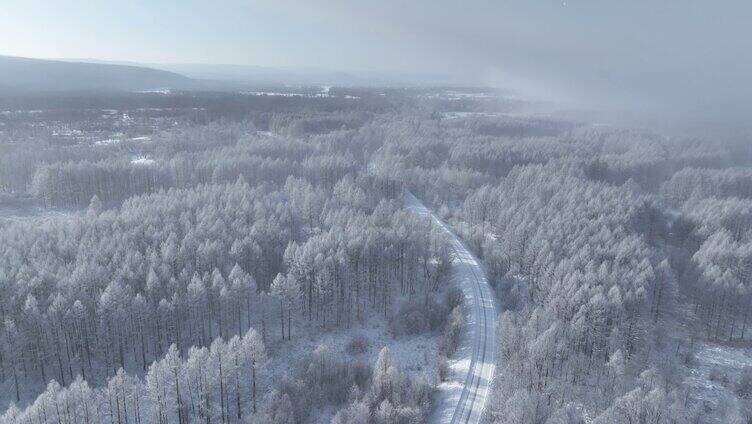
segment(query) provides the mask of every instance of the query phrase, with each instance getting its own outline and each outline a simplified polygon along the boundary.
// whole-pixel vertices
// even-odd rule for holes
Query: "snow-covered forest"
[[[752,144],[747,140],[687,139],[520,112],[522,104],[494,90],[328,89],[325,96],[274,96],[257,94],[137,95],[95,99],[63,98],[0,101],[0,186],[0,240],[0,423],[418,423],[427,421],[464,332],[463,297],[447,271],[454,258],[443,232],[403,207],[405,189],[431,207],[482,261],[498,302],[496,372],[482,419],[488,423],[617,423],[750,422],[752,413]],[[710,351],[735,358],[719,366]]]

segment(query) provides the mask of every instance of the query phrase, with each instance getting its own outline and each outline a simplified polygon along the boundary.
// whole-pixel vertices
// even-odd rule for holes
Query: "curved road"
[[[453,253],[451,273],[457,284],[462,290],[465,297],[465,312],[466,328],[462,337],[458,351],[450,361],[450,377],[438,387],[437,403],[429,422],[438,423],[463,424],[480,422],[495,369],[495,333],[496,313],[494,296],[483,269],[477,259],[442,221],[413,195],[406,191],[404,197],[406,207],[414,213],[428,217],[446,233],[448,242]]]

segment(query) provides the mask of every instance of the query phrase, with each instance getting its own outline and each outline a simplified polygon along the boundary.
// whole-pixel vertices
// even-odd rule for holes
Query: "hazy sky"
[[[567,100],[586,105],[605,103],[617,108],[635,108],[697,116],[733,110],[745,114],[751,110],[746,104],[752,92],[749,76],[752,70],[752,2],[740,0],[574,0],[560,1],[538,0],[378,0],[331,0],[327,1],[273,0],[109,0],[0,0],[0,54],[50,58],[67,57],[171,63],[225,63],[282,66],[306,66],[345,70],[383,70],[452,74],[469,81],[514,87],[527,95]]]

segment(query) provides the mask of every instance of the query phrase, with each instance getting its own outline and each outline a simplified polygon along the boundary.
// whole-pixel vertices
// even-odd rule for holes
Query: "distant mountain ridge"
[[[171,89],[177,90],[230,91],[239,91],[268,86],[324,86],[359,87],[392,86],[396,87],[459,84],[449,77],[440,75],[423,75],[372,71],[350,72],[312,68],[297,68],[215,64],[144,64],[132,62],[91,59],[37,59],[0,55],[0,92],[128,91],[145,91]]]
[[[159,63],[143,63],[123,61],[110,61],[86,58],[88,59],[62,59],[71,61],[146,67],[180,74],[214,87],[222,83],[230,85],[272,86],[287,85],[312,86],[321,85],[344,86],[392,86],[453,85],[464,83],[445,75],[433,75],[378,71],[345,71],[307,67],[280,67],[251,65],[184,63],[171,64]]]
[[[423,75],[404,73],[372,71],[343,71],[315,68],[266,67],[262,66],[221,64],[149,64],[148,66],[182,74],[197,79],[227,81],[234,81],[240,83],[280,85],[278,84],[299,85],[364,86],[416,86],[453,83],[449,76],[437,75]]]
[[[189,89],[196,85],[195,81],[177,73],[138,66],[36,59],[8,56],[0,56],[0,90],[7,91],[130,91],[168,89]]]

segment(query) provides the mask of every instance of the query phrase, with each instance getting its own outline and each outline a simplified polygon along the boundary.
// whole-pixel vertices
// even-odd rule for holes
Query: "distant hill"
[[[206,88],[215,88],[240,89],[252,87],[289,85],[298,86],[311,86],[326,85],[350,87],[355,86],[414,86],[437,85],[455,85],[463,82],[446,75],[436,74],[432,75],[373,71],[343,71],[306,67],[276,67],[228,64],[172,64],[142,63],[119,61],[108,61],[89,58],[85,59],[63,59],[70,61],[145,67],[163,70],[187,76]]]
[[[147,66],[179,73],[197,79],[219,81],[232,81],[243,83],[266,85],[277,85],[281,84],[298,85],[366,86],[407,86],[445,83],[449,81],[448,77],[438,75],[421,75],[368,71],[351,72],[313,68],[272,67],[241,65],[213,64],[150,64]]]
[[[0,90],[7,91],[131,91],[169,89],[190,89],[196,85],[194,80],[177,73],[138,66],[75,62],[35,59],[6,56],[0,56]]]
[[[298,86],[412,86],[456,84],[451,78],[439,75],[418,75],[369,71],[361,72],[347,72],[309,68],[293,68],[211,64],[143,64],[131,62],[117,62],[92,59],[65,59],[57,60],[35,59],[0,55],[0,92],[125,91],[144,91],[170,89],[178,90],[221,91],[235,91],[250,90],[260,87],[289,85]]]

